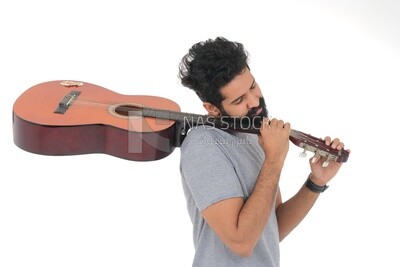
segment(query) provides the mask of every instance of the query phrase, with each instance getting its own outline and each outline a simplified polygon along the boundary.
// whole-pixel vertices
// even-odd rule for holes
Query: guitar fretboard
[[[262,117],[256,117],[252,119],[239,117],[215,117],[211,116],[180,112],[148,108],[142,108],[143,116],[176,121],[183,123],[188,126],[187,128],[193,127],[199,125],[207,125],[224,130],[234,130],[248,133],[257,134],[259,133],[262,122]],[[296,130],[292,129],[289,138],[292,143],[304,149],[305,150],[320,154],[320,155],[332,160],[339,162],[343,162],[347,161],[349,155],[346,150],[336,150],[325,144],[324,140]]]

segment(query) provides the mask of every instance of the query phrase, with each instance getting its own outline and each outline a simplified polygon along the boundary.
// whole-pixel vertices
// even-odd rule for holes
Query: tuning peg
[[[308,156],[307,155],[306,151],[308,150],[304,149],[303,152],[300,153],[299,156],[304,158],[304,157]]]

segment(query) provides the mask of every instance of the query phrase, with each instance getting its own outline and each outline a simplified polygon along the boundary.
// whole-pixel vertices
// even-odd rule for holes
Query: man
[[[264,116],[259,135],[202,126],[191,129],[181,147],[181,167],[182,181],[188,209],[193,225],[193,235],[195,250],[193,266],[279,266],[279,244],[304,218],[328,183],[336,174],[342,164],[332,162],[326,167],[321,166],[324,160],[317,155],[310,160],[311,172],[306,182],[294,197],[283,203],[278,184],[289,146],[290,124],[277,119],[267,119],[267,111],[261,91],[247,64],[247,54],[242,44],[220,37],[193,45],[181,61],[179,74],[183,85],[194,90],[201,100],[209,115],[216,116],[249,117]],[[325,142],[333,148],[340,150],[344,148],[344,144],[337,139],[326,137]]]

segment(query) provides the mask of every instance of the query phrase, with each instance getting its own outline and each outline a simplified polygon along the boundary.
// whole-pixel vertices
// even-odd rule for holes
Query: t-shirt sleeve
[[[181,149],[181,170],[182,176],[199,210],[201,211],[213,204],[225,199],[236,197],[243,197],[243,194],[240,183],[233,165],[223,148],[223,140],[219,140],[205,129],[194,133],[189,133],[190,137],[188,135],[186,142]]]

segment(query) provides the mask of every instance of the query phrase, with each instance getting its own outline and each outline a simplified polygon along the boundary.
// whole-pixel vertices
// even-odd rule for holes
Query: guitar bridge
[[[54,113],[63,114],[66,112],[73,101],[79,96],[81,92],[73,90],[68,95],[64,96],[62,100],[60,101],[58,106]]]

